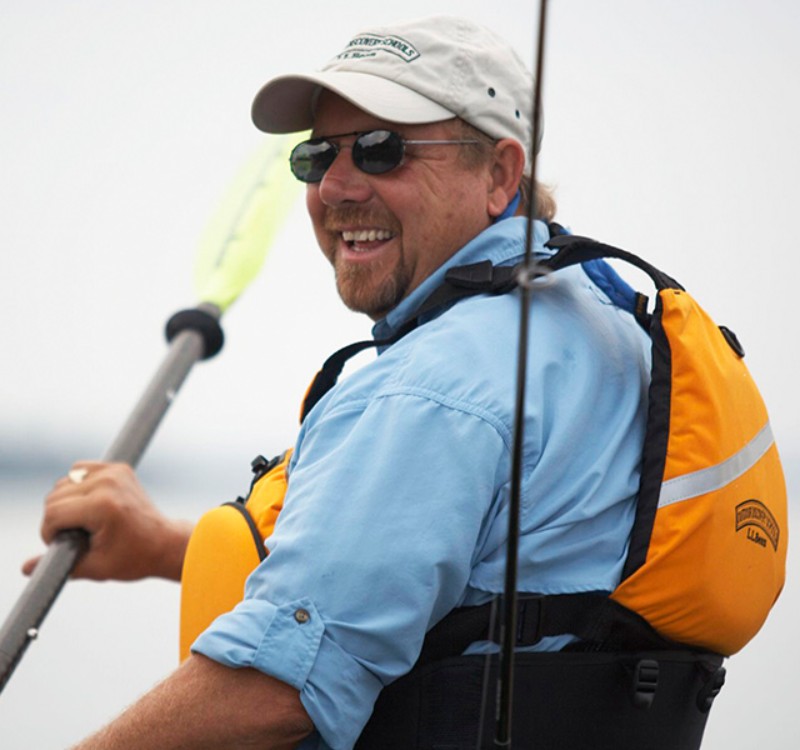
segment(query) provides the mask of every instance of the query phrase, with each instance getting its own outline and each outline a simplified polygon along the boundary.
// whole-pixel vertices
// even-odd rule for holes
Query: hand
[[[78,482],[67,477],[60,479],[46,498],[41,533],[43,540],[49,544],[58,531],[71,528],[84,528],[90,535],[90,546],[73,571],[73,577],[100,580],[136,580],[153,575],[179,581],[183,559],[192,527],[192,523],[167,518],[153,504],[140,484],[132,468],[125,464],[82,461],[73,465],[72,476],[86,475]],[[22,567],[23,573],[30,576],[41,556],[27,560]]]

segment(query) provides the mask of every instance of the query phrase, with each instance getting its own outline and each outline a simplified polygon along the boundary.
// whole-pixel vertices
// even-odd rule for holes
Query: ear
[[[495,145],[494,161],[491,168],[491,179],[488,197],[487,209],[490,216],[495,218],[503,213],[518,191],[525,164],[525,152],[523,146],[514,139],[507,138],[499,140]]]

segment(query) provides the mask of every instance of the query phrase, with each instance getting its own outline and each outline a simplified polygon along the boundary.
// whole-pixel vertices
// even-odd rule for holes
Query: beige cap
[[[334,92],[375,117],[398,123],[421,124],[459,117],[494,138],[510,137],[519,140],[530,154],[533,81],[531,73],[508,43],[490,30],[467,19],[448,16],[436,16],[380,27],[372,27],[356,34],[342,51],[316,73],[278,76],[266,83],[253,101],[252,118],[257,127],[265,132],[284,133],[306,130],[312,128],[315,103],[323,87]]]

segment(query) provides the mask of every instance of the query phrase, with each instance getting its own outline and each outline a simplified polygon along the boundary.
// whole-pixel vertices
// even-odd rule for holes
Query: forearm
[[[237,748],[257,747],[261,750],[281,750],[293,748],[313,730],[313,725],[300,701],[298,691],[288,685],[253,669],[230,669],[199,655],[193,655],[171,676],[148,693],[107,727],[78,745],[72,750],[233,750]]]

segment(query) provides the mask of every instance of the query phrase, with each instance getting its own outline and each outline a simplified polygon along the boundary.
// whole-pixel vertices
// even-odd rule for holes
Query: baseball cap
[[[252,108],[253,122],[264,132],[287,133],[312,128],[316,102],[323,88],[332,91],[373,116],[393,122],[408,124],[429,123],[459,117],[495,139],[510,137],[520,142],[530,155],[533,76],[508,43],[491,30],[470,20],[451,16],[433,16],[385,26],[370,27],[355,34],[341,52],[315,73],[282,75],[268,81],[256,95]]]

